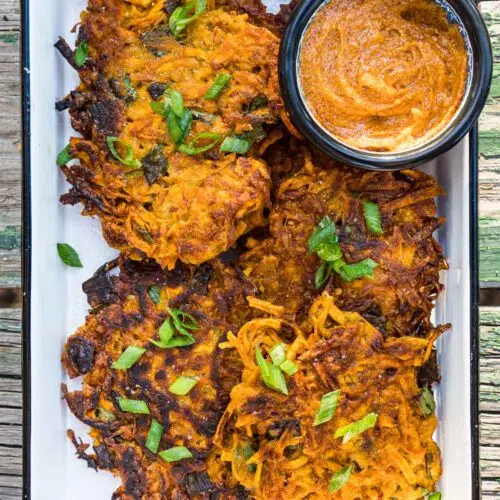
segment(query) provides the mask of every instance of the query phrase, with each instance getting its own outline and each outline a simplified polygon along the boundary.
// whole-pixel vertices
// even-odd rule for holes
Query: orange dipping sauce
[[[299,80],[306,105],[318,123],[329,133],[341,142],[358,149],[380,152],[406,151],[427,142],[443,131],[453,118],[462,103],[468,82],[468,53],[466,43],[458,24],[449,22],[445,10],[431,0],[333,0],[322,6],[312,19],[305,33],[299,57]]]

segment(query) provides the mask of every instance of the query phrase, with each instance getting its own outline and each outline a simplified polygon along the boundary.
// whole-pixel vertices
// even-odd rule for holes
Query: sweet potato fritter
[[[75,416],[92,428],[94,454],[80,454],[91,466],[120,473],[124,484],[113,498],[134,499],[172,498],[177,490],[189,491],[190,481],[195,482],[199,472],[205,470],[204,460],[210,451],[216,428],[228,402],[231,388],[237,383],[241,368],[241,362],[235,352],[218,349],[218,343],[226,338],[226,331],[240,327],[247,309],[245,297],[253,292],[253,287],[230,265],[215,261],[193,271],[181,266],[170,272],[164,272],[157,266],[151,266],[123,261],[120,276],[112,276],[109,271],[115,264],[104,266],[83,286],[94,309],[85,324],[68,339],[63,355],[63,362],[71,378],[83,376],[82,390],[71,392],[63,385],[63,393],[69,407]],[[183,311],[191,313],[200,327],[192,332],[196,343],[186,347],[163,349],[152,344],[149,339],[158,340],[158,329],[167,316],[166,304],[173,308],[181,306]],[[183,445],[191,451],[195,459],[169,465],[147,449],[145,443],[152,417],[163,427],[160,449]],[[128,370],[113,369],[111,365],[129,345],[147,348],[145,354]],[[187,396],[174,395],[167,389],[180,375],[196,377],[197,384]],[[150,410],[150,415],[138,415],[121,411],[118,402],[119,397],[144,401]],[[152,285],[159,294],[159,301],[153,302]]]
[[[297,322],[307,316],[310,303],[319,292],[314,283],[314,276],[321,262],[317,256],[308,253],[308,240],[320,220],[327,214],[336,223],[340,246],[347,262],[358,262],[366,257],[372,259],[378,264],[372,276],[348,283],[334,274],[329,286],[344,290],[338,305],[346,310],[359,312],[386,335],[425,335],[430,329],[429,317],[435,299],[440,291],[439,272],[447,267],[442,250],[431,234],[445,221],[436,217],[435,197],[444,193],[433,178],[419,171],[385,172],[364,171],[328,162],[318,156],[313,161],[307,148],[301,147],[292,154],[303,159],[303,166],[297,171],[296,165],[289,166],[291,172],[277,184],[269,228],[270,236],[262,241],[249,240],[250,250],[242,256],[241,263],[245,273],[257,286],[265,299],[285,307]],[[363,200],[376,202],[381,212],[383,235],[372,235],[367,229],[362,204]]]
[[[236,336],[230,334],[226,347],[236,347],[244,365],[242,382],[232,390],[230,403],[219,425],[215,440],[216,447],[210,458],[209,473],[225,475],[221,461],[231,465],[231,482],[245,486],[252,498],[261,499],[337,498],[345,500],[376,498],[420,499],[428,491],[433,491],[440,474],[440,452],[432,437],[438,422],[434,415],[424,415],[418,403],[422,390],[417,386],[416,369],[429,357],[433,343],[441,330],[434,330],[429,339],[404,337],[385,340],[381,334],[357,313],[344,313],[335,306],[332,296],[325,293],[312,304],[307,330],[294,329],[294,338],[287,339],[280,335],[283,320],[269,318],[255,320],[245,325]],[[295,361],[299,371],[287,378],[288,396],[264,387],[255,358],[255,349],[260,348],[264,353],[280,342],[286,344],[288,359]],[[323,394],[339,390],[337,407],[330,420],[319,425],[313,425]],[[354,432],[349,440],[335,437],[336,431],[371,414],[376,423],[362,432]],[[351,467],[347,481],[339,491],[329,491],[329,483],[333,475],[344,467]]]
[[[278,136],[270,130],[278,121],[281,105],[276,73],[279,39],[268,30],[249,23],[246,15],[237,15],[221,8],[209,10],[187,26],[182,37],[174,38],[168,28],[169,14],[161,1],[130,3],[123,0],[91,0],[82,18],[78,42],[87,44],[90,54],[79,70],[81,82],[79,87],[57,105],[58,109],[69,108],[73,127],[84,137],[71,139],[69,153],[79,163],[62,167],[67,179],[73,187],[62,199],[63,203],[83,203],[85,215],[98,215],[102,223],[104,236],[110,245],[124,252],[152,258],[171,270],[178,258],[187,263],[199,264],[213,258],[234,244],[239,236],[256,226],[263,225],[263,209],[269,205],[270,182],[266,164],[252,156],[254,152],[261,151]],[[172,128],[157,110],[169,96],[164,94],[168,89],[181,93],[190,131],[182,140],[188,145],[201,133],[218,134],[219,142],[228,135],[243,138],[253,144],[249,158],[220,152],[218,146],[195,155],[181,152],[172,137]],[[221,72],[230,75],[231,79],[217,100],[206,100],[205,95]],[[114,141],[118,155],[130,161],[122,163],[111,152],[108,143],[109,137]],[[61,40],[58,47],[74,65],[75,57]],[[195,146],[204,146],[210,141],[202,136]]]

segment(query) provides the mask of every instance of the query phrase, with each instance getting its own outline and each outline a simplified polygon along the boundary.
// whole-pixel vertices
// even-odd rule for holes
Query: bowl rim
[[[302,99],[296,63],[303,35],[313,15],[326,3],[331,0],[307,0],[300,3],[291,17],[280,46],[278,72],[281,92],[285,106],[292,123],[299,132],[326,154],[347,164],[371,170],[398,170],[410,167],[415,167],[449,150],[461,140],[471,129],[478,119],[487,99],[492,79],[493,59],[490,40],[485,23],[476,5],[470,0],[439,0],[450,6],[460,19],[468,35],[472,51],[472,61],[473,73],[468,94],[460,112],[453,118],[445,129],[429,141],[407,151],[385,152],[364,151],[350,146],[338,140],[319,125]]]

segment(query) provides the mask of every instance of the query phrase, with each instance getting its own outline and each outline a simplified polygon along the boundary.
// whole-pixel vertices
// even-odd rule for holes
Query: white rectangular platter
[[[26,380],[27,412],[25,444],[26,469],[25,495],[35,500],[108,500],[120,482],[104,471],[97,474],[74,456],[74,449],[66,436],[66,429],[71,428],[85,440],[88,432],[71,414],[61,398],[60,382],[68,382],[59,360],[65,338],[83,322],[88,308],[81,284],[102,264],[116,255],[103,241],[98,221],[81,217],[79,207],[63,207],[57,200],[68,188],[55,163],[56,155],[67,143],[72,132],[67,113],[57,113],[53,105],[77,84],[77,75],[52,47],[60,35],[71,42],[74,37],[70,33],[87,1],[83,0],[24,0],[25,82],[31,93],[25,99],[25,126],[29,110],[31,125],[25,132],[31,134],[25,145],[25,187],[26,205],[25,221],[31,221],[31,238],[26,227],[26,284],[27,319],[26,331],[29,363],[25,365]],[[475,209],[475,177],[470,174],[469,137],[451,151],[425,166],[424,170],[436,177],[449,196],[438,201],[439,214],[447,218],[447,223],[436,235],[444,249],[451,268],[441,276],[446,289],[437,302],[434,318],[436,323],[452,323],[454,327],[437,342],[443,380],[436,391],[439,425],[436,438],[442,450],[443,474],[439,487],[444,500],[478,499],[477,478],[476,406],[477,352],[471,352],[471,336],[477,333],[470,323],[475,317],[475,272],[471,283],[470,261],[473,255],[475,233],[470,221]],[[77,249],[84,265],[82,270],[65,267],[58,258],[55,245],[65,241]]]

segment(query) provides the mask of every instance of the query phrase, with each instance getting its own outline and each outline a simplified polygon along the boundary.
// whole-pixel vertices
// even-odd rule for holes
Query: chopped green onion
[[[309,253],[314,253],[324,244],[333,242],[336,243],[337,239],[335,232],[336,230],[335,223],[331,220],[329,216],[325,216],[320,222],[315,229],[313,233],[309,239],[308,248],[309,246]]]
[[[157,421],[153,419],[149,430],[145,446],[153,453],[157,453],[163,432],[163,426]]]
[[[378,206],[376,203],[369,201],[363,201],[364,215],[367,228],[371,233],[378,235],[382,235],[381,216],[380,211]]]
[[[166,113],[167,124],[169,135],[174,144],[178,145],[182,143],[187,136],[191,130],[192,124],[192,115],[188,109],[184,108],[181,114],[181,116],[177,116],[170,106]]]
[[[425,417],[428,417],[434,413],[435,407],[435,403],[433,395],[431,391],[427,387],[423,389],[421,394],[418,400],[418,405],[422,412]]]
[[[210,88],[205,95],[205,100],[216,100],[220,95],[231,79],[231,75],[225,73],[221,73],[217,75],[217,76],[214,82]]]
[[[173,89],[167,89],[166,93],[169,99],[171,109],[178,117],[182,116],[184,109],[184,104],[183,97],[181,93]]]
[[[162,115],[160,116],[166,117],[167,112],[169,108],[168,102],[164,101],[153,101],[149,103],[151,109],[156,113]]]
[[[71,267],[82,268],[83,266],[80,259],[78,254],[69,244],[63,243],[58,243],[57,246],[58,255],[64,264]]]
[[[313,425],[316,426],[320,425],[329,421],[332,419],[335,413],[338,401],[340,394],[340,390],[336,390],[325,394],[322,396],[320,406],[316,414],[315,419]]]
[[[119,397],[118,402],[119,406],[122,411],[137,414],[148,414],[150,413],[149,409],[147,405],[144,401],[139,400],[135,400]]]
[[[221,139],[222,135],[218,133],[205,132],[201,132],[187,145],[182,143],[178,148],[179,151],[185,154],[190,155],[195,155],[203,153],[213,148]],[[196,143],[201,140],[205,140],[210,139],[213,141],[203,146],[196,147]]]
[[[285,378],[280,368],[269,362],[264,359],[261,352],[257,346],[256,351],[256,363],[259,368],[261,376],[262,381],[270,388],[286,395],[288,395],[288,390]]]
[[[270,349],[269,354],[274,365],[279,366],[286,360],[286,353],[285,346],[283,343],[279,343],[275,345]]]
[[[186,330],[199,330],[199,326],[197,322],[194,317],[190,314],[186,312],[179,309],[173,309],[167,308],[167,310],[171,316],[173,320],[175,326],[177,330],[181,333],[187,334],[190,333]]]
[[[166,319],[159,330],[160,341],[149,339],[150,342],[161,348],[185,347],[195,343],[194,337],[189,333],[188,329],[195,330],[200,329],[193,317],[187,313],[178,309],[167,309],[171,317]],[[180,318],[186,319],[187,317],[188,321],[182,321]],[[176,331],[180,335],[175,335]]]
[[[331,267],[328,262],[323,262],[318,269],[315,274],[315,287],[318,289],[322,287],[330,277],[333,271]]]
[[[160,328],[159,331],[159,336],[162,342],[166,343],[167,344],[174,335],[174,329],[171,322],[170,318],[167,318],[163,323]]]
[[[436,492],[431,494],[427,497],[427,500],[441,500],[441,494],[440,492]]]
[[[148,294],[150,298],[154,304],[158,304],[161,300],[161,288],[155,285],[148,287]]]
[[[184,446],[178,446],[159,452],[160,457],[167,462],[173,462],[193,457],[192,453]]]
[[[175,37],[179,36],[181,32],[185,29],[185,27],[199,17],[206,9],[206,0],[193,0],[184,6],[178,7],[174,10],[169,19],[169,26],[172,33]]]
[[[369,258],[367,258],[357,263],[351,264],[347,264],[343,262],[338,261],[339,265],[338,272],[336,268],[336,270],[342,279],[349,282],[357,279],[373,275],[373,270],[377,267],[377,263]]]
[[[82,67],[85,63],[88,57],[89,51],[87,42],[83,41],[77,46],[77,47],[74,53],[74,60],[77,67]]]
[[[179,376],[170,386],[168,390],[173,394],[183,396],[187,395],[194,387],[198,382],[195,378],[191,377],[183,376]]]
[[[297,372],[298,368],[296,364],[292,361],[288,359],[284,360],[279,366],[282,371],[288,375],[291,376]]]
[[[317,255],[324,261],[328,262],[332,262],[338,260],[342,258],[342,251],[338,243],[331,241],[327,242],[323,242],[317,249]]]
[[[359,420],[343,427],[339,428],[335,433],[334,438],[343,437],[342,444],[347,443],[351,439],[356,436],[373,427],[377,420],[378,415],[372,412],[366,415],[366,416]]]
[[[57,165],[62,166],[66,165],[70,161],[72,160],[72,157],[70,153],[70,144],[68,144],[57,156],[56,161]]]
[[[352,466],[347,466],[335,472],[331,478],[329,484],[329,492],[332,493],[339,490],[346,484],[348,480],[352,470]]]
[[[107,144],[110,151],[115,158],[120,162],[126,166],[131,167],[141,167],[141,162],[135,158],[133,150],[131,145],[125,141],[117,137],[107,137]],[[114,144],[120,145],[125,148],[125,156],[123,157],[119,154]]]
[[[250,149],[252,145],[251,141],[245,139],[241,139],[236,137],[227,136],[222,143],[220,147],[220,151],[225,152],[234,153],[242,155],[246,154]]]
[[[146,349],[140,347],[134,346],[128,346],[125,350],[118,359],[118,360],[112,363],[111,368],[115,369],[124,370],[131,368],[140,358],[146,351]]]

